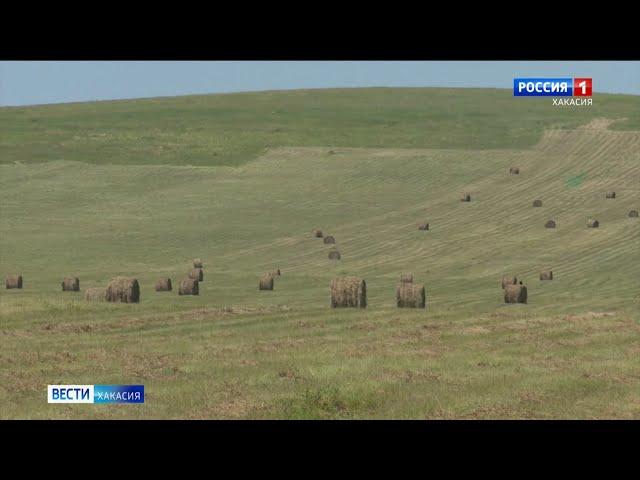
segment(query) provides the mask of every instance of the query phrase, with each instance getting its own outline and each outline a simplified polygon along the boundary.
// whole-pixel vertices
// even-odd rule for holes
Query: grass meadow
[[[640,96],[596,95],[592,109],[553,108],[549,99],[514,99],[508,91],[468,89],[354,89],[350,90],[270,92],[0,109],[0,274],[23,274],[23,290],[0,290],[0,418],[183,418],[278,419],[379,418],[640,418],[640,219],[627,217],[630,209],[640,210]],[[47,405],[46,384],[138,384],[145,384],[146,402],[142,405]],[[142,288],[139,305],[84,302],[83,289],[104,285],[116,275],[136,276]],[[337,275],[355,275],[367,281],[367,310],[330,310],[329,283]],[[426,310],[396,309],[394,289],[402,272],[410,272],[427,288]],[[205,277],[197,297],[179,297],[175,289],[196,256],[205,260]],[[523,280],[529,291],[528,305],[504,305],[499,280],[508,272]],[[328,260],[329,247],[310,234],[315,227],[335,237],[341,261]],[[274,291],[257,291],[260,274],[279,267]],[[68,275],[79,276],[81,292],[61,292],[60,281]],[[154,281],[163,275],[173,278],[174,292],[154,293]],[[538,273],[552,268],[554,281],[540,282]],[[601,221],[598,229],[586,228],[589,217]],[[557,221],[557,229],[543,228],[548,218]],[[458,201],[463,192],[471,193],[471,203]],[[416,229],[420,222],[430,222],[429,232]],[[508,175],[511,166],[519,166],[520,175]],[[604,199],[611,189],[618,198]]]

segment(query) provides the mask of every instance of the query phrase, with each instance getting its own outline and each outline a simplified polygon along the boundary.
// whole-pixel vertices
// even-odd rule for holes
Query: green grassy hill
[[[598,117],[623,118],[613,129],[640,129],[639,97],[597,94],[592,108],[552,108],[550,99],[514,98],[509,90],[483,89],[370,88],[363,89],[307,90],[164,98],[30,107],[0,108],[0,163],[66,160],[97,164],[235,166],[254,160],[269,148],[279,147],[322,146],[383,148],[456,148],[475,149],[532,147],[537,142],[546,127],[573,128]]]
[[[0,274],[23,273],[24,290],[0,290],[0,418],[640,418],[638,355],[640,351],[640,220],[627,217],[630,209],[640,210],[640,97],[597,95],[593,109],[561,109],[542,99],[521,99],[499,90],[411,89],[366,89],[261,93],[0,109]],[[148,401],[141,407],[46,405],[44,392],[48,383],[95,384],[144,383]],[[81,288],[104,285],[114,275],[133,275],[142,283],[142,299],[139,305],[88,304],[81,294],[59,292],[62,276],[79,275]],[[328,286],[334,275],[358,275],[367,280],[369,306],[366,311],[331,311]],[[199,298],[153,293],[153,282],[160,276],[182,279],[195,256],[205,260],[205,277]],[[410,311],[395,309],[395,284],[405,270],[427,286],[427,310]],[[529,305],[503,305],[500,276],[514,272],[529,288]],[[310,236],[313,227],[335,236],[342,261],[328,261],[328,246]],[[284,272],[273,292],[258,292],[259,274],[278,267]],[[539,282],[538,271],[553,268],[554,281]],[[600,220],[600,229],[586,228],[589,217]],[[549,217],[558,222],[555,231],[542,227]],[[457,201],[463,191],[472,194],[471,204]],[[418,231],[416,224],[428,220],[431,231]],[[603,198],[609,189],[617,192],[615,201]],[[520,166],[520,175],[508,175],[510,166]],[[543,208],[530,206],[539,197]]]

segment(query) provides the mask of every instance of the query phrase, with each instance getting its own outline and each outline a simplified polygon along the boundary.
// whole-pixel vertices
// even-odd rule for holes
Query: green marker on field
[[[577,187],[581,185],[584,181],[586,177],[586,172],[585,174],[584,172],[577,175],[567,178],[566,183],[567,186],[571,188]]]

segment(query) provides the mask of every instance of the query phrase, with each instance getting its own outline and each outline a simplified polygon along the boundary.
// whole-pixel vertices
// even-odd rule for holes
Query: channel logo
[[[513,89],[514,96],[539,96],[562,97],[592,97],[592,78],[514,78]]]
[[[76,404],[81,403],[101,404],[114,403],[144,403],[144,385],[48,385],[47,392],[47,397],[48,403],[72,403]]]

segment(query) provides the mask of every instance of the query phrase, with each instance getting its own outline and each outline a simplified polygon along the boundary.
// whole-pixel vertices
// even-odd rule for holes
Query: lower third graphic
[[[48,385],[47,397],[48,403],[93,403],[97,404],[118,403],[144,403],[144,385]]]

